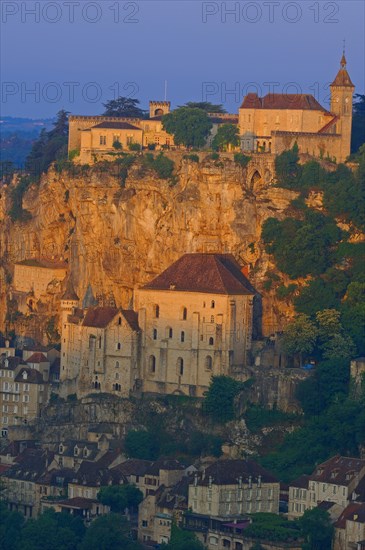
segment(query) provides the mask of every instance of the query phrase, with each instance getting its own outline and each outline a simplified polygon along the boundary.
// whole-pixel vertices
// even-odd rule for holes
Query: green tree
[[[221,104],[213,104],[210,102],[187,102],[184,107],[193,108],[197,108],[203,110],[208,113],[215,113],[222,114],[226,113],[226,111]]]
[[[179,108],[166,115],[163,116],[162,121],[163,127],[166,131],[174,136],[174,140],[177,145],[183,145],[187,147],[191,147],[200,148],[204,146],[212,128],[212,123],[209,117],[205,111],[199,108],[183,107],[179,107]]]
[[[141,545],[131,540],[129,535],[130,531],[130,527],[127,521],[121,516],[117,514],[109,514],[100,517],[93,521],[88,529],[84,538],[78,549],[79,550],[141,550]]]
[[[300,178],[301,172],[301,168],[298,163],[299,157],[299,149],[296,143],[291,150],[285,151],[276,157],[275,162],[275,166],[276,174],[279,185],[291,188],[295,188]]]
[[[240,390],[244,389],[244,384],[239,382],[228,376],[213,376],[207,393],[204,402],[204,411],[211,417],[214,422],[223,423],[234,419],[235,414],[234,400]]]
[[[205,548],[203,544],[198,540],[194,533],[184,530],[180,528],[174,523],[171,530],[171,539],[169,543],[161,545],[161,550],[204,550]]]
[[[124,485],[114,485],[101,488],[97,496],[98,500],[103,504],[110,506],[112,512],[121,513],[127,508],[137,508],[139,504],[143,499],[143,493],[136,487],[133,485],[128,484]]]
[[[306,510],[302,517],[299,520],[299,524],[306,541],[306,543],[303,549],[308,550],[331,550],[332,544],[332,538],[334,529],[328,512],[319,508],[314,508],[310,510]]]
[[[125,440],[125,451],[129,457],[143,459],[154,460],[158,457],[159,449],[159,443],[156,439],[153,434],[147,431],[143,430],[132,430],[127,433]]]
[[[237,125],[231,124],[224,124],[219,127],[217,133],[214,137],[212,143],[212,148],[216,150],[226,150],[230,148],[230,146],[237,147],[240,143],[239,130]]]
[[[298,355],[300,360],[300,364],[302,367],[303,359],[303,355],[309,355],[314,349],[317,337],[317,328],[307,315],[303,314],[299,314],[288,326],[284,334],[282,342],[283,348],[289,355]]]
[[[355,94],[355,101],[353,105],[352,135],[351,144],[351,150],[354,154],[359,149],[361,145],[365,143],[365,95]]]
[[[78,546],[85,532],[85,528],[81,518],[75,517],[75,518],[68,514],[56,513],[51,509],[45,512],[38,518],[34,520],[28,520],[22,530],[16,546],[16,550],[77,550]]]
[[[107,101],[103,106],[105,107],[104,116],[116,117],[139,118],[145,118],[145,111],[139,107],[140,101],[137,99],[130,98],[121,96],[116,99]]]
[[[20,537],[21,531],[25,522],[25,519],[23,515],[17,512],[13,512],[8,509],[5,503],[0,501],[0,550],[16,550],[18,542]]]

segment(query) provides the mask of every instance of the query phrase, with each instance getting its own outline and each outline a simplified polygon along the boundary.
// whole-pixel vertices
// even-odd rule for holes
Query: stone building
[[[32,420],[39,417],[42,408],[48,402],[49,394],[49,385],[47,382],[48,378],[41,372],[31,366],[22,364],[18,357],[8,357],[0,364],[0,397],[1,419],[1,428],[3,435],[6,435],[8,427],[27,423]]]
[[[288,518],[293,519],[300,517],[307,509],[311,509],[315,507],[323,501],[335,503],[345,508],[352,499],[352,495],[361,481],[365,476],[365,460],[356,458],[344,457],[337,455],[318,466],[310,476],[302,476],[297,480],[291,483],[289,489],[289,499]]]
[[[365,503],[351,503],[346,508],[334,525],[335,527],[335,531],[333,545],[333,550],[363,550],[365,547]]]
[[[264,512],[279,513],[279,502],[280,484],[272,475],[259,465],[250,459],[245,460],[218,460],[199,474],[195,474],[194,479],[189,485],[189,506],[194,514],[213,516],[222,518],[250,513]]]
[[[10,293],[11,299],[16,300],[18,310],[25,314],[33,312],[37,310],[37,303],[42,296],[53,295],[61,292],[61,285],[67,274],[67,262],[43,259],[28,259],[14,264],[14,278]]]
[[[271,152],[277,154],[289,149],[296,143],[299,148],[299,152],[308,154],[316,157],[330,158],[338,162],[344,162],[350,154],[352,117],[352,108],[354,87],[346,68],[346,59],[344,54],[340,62],[341,67],[330,87],[331,93],[331,99],[330,112],[326,109],[310,94],[285,94],[269,93],[264,97],[260,97],[255,93],[249,93],[244,99],[239,111],[239,126],[243,151]]]
[[[211,377],[215,375],[232,374],[236,368],[244,367],[251,346],[253,291],[251,286],[232,255],[218,254],[186,254],[168,268],[159,276],[135,292],[135,303],[142,334],[140,371],[143,392],[174,393],[202,396],[209,386]]]
[[[61,301],[62,315],[62,339],[60,381],[61,395],[76,393],[79,397],[96,392],[107,392],[126,397],[134,390],[145,392],[168,393],[202,396],[209,386],[211,377],[215,375],[230,375],[244,367],[251,347],[253,298],[255,293],[233,256],[228,254],[186,254],[151,282],[134,292],[134,310],[126,310],[114,307],[97,307],[79,308],[79,298],[69,285]]]
[[[132,310],[125,310],[113,307],[92,307],[85,309],[78,307],[79,300],[73,289],[68,288],[63,296],[61,301],[62,317],[62,339],[60,372],[61,392],[70,393],[77,392],[79,397],[95,392],[105,392],[112,393],[125,397],[129,396],[130,390],[134,388],[138,375],[137,366],[139,343],[139,336],[138,315]]]
[[[78,153],[77,162],[89,164],[104,158],[112,158],[109,153],[116,153],[121,147],[115,148],[116,141],[120,143],[122,150],[128,150],[130,145],[137,144],[147,148],[150,144],[158,149],[174,145],[173,137],[162,129],[162,116],[170,112],[170,101],[150,101],[150,107],[149,118],[142,118],[95,116],[69,116],[69,152],[74,151]]]

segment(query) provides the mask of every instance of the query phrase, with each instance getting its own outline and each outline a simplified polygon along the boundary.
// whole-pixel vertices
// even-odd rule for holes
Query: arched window
[[[95,346],[95,339],[96,339],[94,335],[90,335],[89,338],[89,350],[94,350]]]
[[[213,299],[211,302],[211,308],[214,309],[215,307],[215,302]]]
[[[121,348],[121,343],[117,343],[116,346],[116,350],[120,350]]]
[[[157,329],[153,329],[153,340],[157,340]]]
[[[103,337],[99,336],[98,341],[98,346],[100,350],[102,346],[102,338]]]
[[[182,358],[180,356],[177,360],[177,372],[178,376],[183,376],[184,370],[184,362]]]
[[[212,358],[209,354],[205,359],[205,369],[208,370],[212,370],[213,363]]]
[[[156,367],[156,359],[154,355],[151,355],[149,358],[149,369],[150,373],[155,373]]]
[[[184,307],[182,309],[182,320],[186,320],[187,318],[187,309],[188,308]]]
[[[122,323],[122,319],[120,316],[118,320],[118,325],[121,325]]]
[[[173,336],[173,329],[171,327],[167,327],[166,332],[167,337],[171,339]]]
[[[185,340],[185,333],[183,330],[181,333],[181,342],[184,342]]]
[[[215,338],[211,337],[209,339],[209,345],[213,345],[214,343],[214,339]]]
[[[158,305],[156,305],[158,304],[154,305],[154,316],[155,318],[159,318],[160,314],[160,309]]]
[[[115,368],[119,368],[120,366],[120,365],[119,361],[116,361],[115,366]]]
[[[120,379],[119,378],[119,374],[118,371],[115,375],[116,380]]]

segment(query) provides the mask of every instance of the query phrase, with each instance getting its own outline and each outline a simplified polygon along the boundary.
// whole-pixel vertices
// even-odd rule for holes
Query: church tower
[[[61,298],[61,317],[62,321],[61,332],[61,350],[60,373],[60,380],[63,381],[71,376],[70,361],[70,325],[68,321],[68,316],[72,314],[75,308],[77,308],[79,304],[79,298],[75,291],[70,278],[69,277],[65,292]]]
[[[331,112],[338,117],[336,124],[336,133],[341,134],[341,152],[340,157],[336,160],[343,163],[350,154],[351,148],[352,111],[353,103],[353,95],[355,88],[348,73],[346,68],[347,62],[346,63],[345,53],[343,53],[340,63],[341,67],[335,79],[330,86],[331,94]]]

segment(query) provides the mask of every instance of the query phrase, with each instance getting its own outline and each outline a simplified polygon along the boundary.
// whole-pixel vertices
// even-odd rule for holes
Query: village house
[[[353,502],[348,505],[334,525],[335,526],[335,530],[333,546],[333,550],[363,550],[365,547],[365,503],[357,503]]]
[[[289,501],[288,518],[293,519],[298,518],[308,509],[312,509],[322,502],[327,501],[338,504],[344,508],[349,504],[353,497],[352,495],[365,475],[365,460],[363,459],[344,457],[337,455],[317,466],[314,472],[309,476],[302,476],[297,480],[291,483],[289,489]]]
[[[34,367],[40,366],[39,363],[22,364],[21,359],[17,357],[7,357],[0,364],[0,390],[1,424],[2,435],[6,436],[9,426],[14,426],[27,423],[32,420],[39,417],[42,409],[48,401],[49,397],[49,391],[48,376],[44,377],[44,374]]]
[[[40,499],[42,495],[40,491],[40,481],[49,469],[53,459],[53,453],[47,450],[31,448],[27,448],[17,457],[15,462],[10,468],[6,470],[2,476],[2,480],[4,487],[4,495],[7,501],[10,510],[21,512],[26,518],[35,518],[40,512]]]
[[[280,484],[273,476],[258,464],[249,459],[245,460],[218,460],[201,472],[195,474],[194,479],[189,485],[189,506],[194,514],[219,517],[238,516],[249,513],[266,512],[279,513],[279,502]]]

